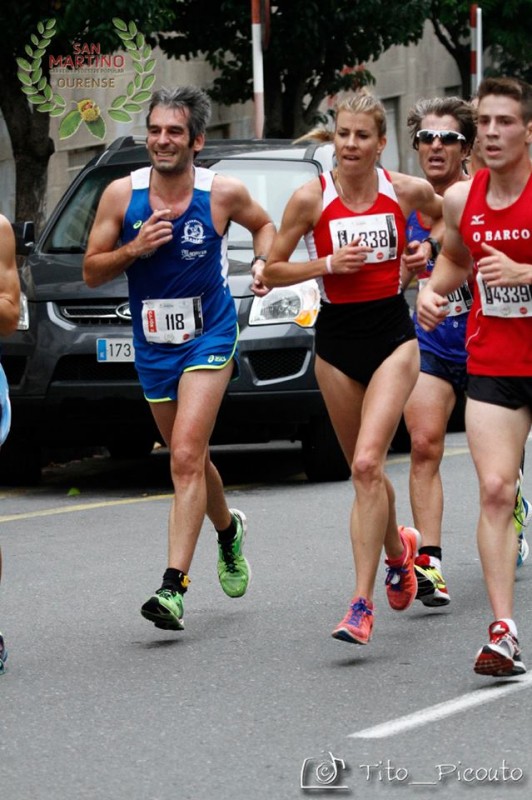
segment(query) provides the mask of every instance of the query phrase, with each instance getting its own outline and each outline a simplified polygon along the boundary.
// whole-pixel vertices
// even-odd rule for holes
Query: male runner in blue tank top
[[[465,330],[472,294],[466,282],[449,300],[451,313],[435,331],[424,331],[414,318],[420,350],[420,375],[404,409],[404,418],[411,438],[410,499],[415,527],[421,532],[422,540],[415,566],[418,585],[417,598],[426,606],[435,607],[448,605],[450,597],[441,569],[442,550],[441,545],[443,506],[443,491],[440,470],[448,421],[459,396],[464,393],[467,376],[466,369]],[[457,181],[470,180],[463,166],[474,141],[476,130],[474,112],[468,103],[457,97],[438,97],[419,100],[410,111],[407,122],[423,174],[440,196]],[[436,230],[432,231],[432,220],[414,210],[407,220],[407,242],[422,242],[427,262],[417,276],[420,288],[428,279],[439,247]],[[404,270],[404,285],[409,283],[413,273]]]
[[[96,287],[125,272],[128,279],[135,351],[135,362],[143,390],[163,439],[170,451],[171,471],[175,491],[169,521],[169,561],[160,588],[142,605],[141,614],[161,629],[183,630],[183,597],[189,583],[188,573],[205,514],[209,517],[218,533],[218,574],[223,591],[232,598],[244,595],[250,580],[250,567],[242,552],[247,520],[241,511],[228,508],[220,476],[209,457],[209,441],[225,390],[238,368],[236,309],[227,283],[227,226],[233,220],[251,231],[256,257],[252,266],[254,293],[267,293],[260,276],[276,230],[269,216],[252,198],[241,181],[194,166],[194,155],[202,149],[211,106],[205,93],[194,87],[181,87],[174,90],[162,89],[153,95],[147,119],[147,150],[152,164],[110,184],[103,193],[90,237],[84,264],[84,278],[89,286]]]

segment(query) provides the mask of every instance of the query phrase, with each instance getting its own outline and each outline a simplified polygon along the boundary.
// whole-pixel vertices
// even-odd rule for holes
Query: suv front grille
[[[309,350],[302,348],[287,348],[283,349],[259,350],[250,352],[248,356],[250,365],[255,375],[258,380],[271,380],[290,377],[302,371]]]
[[[56,365],[51,381],[86,382],[113,382],[117,381],[132,382],[138,382],[138,377],[133,362],[120,362],[104,364],[98,362],[95,355],[73,355],[61,357]]]
[[[125,300],[119,300],[114,302],[104,301],[100,303],[93,302],[89,303],[80,303],[70,302],[63,304],[56,304],[56,311],[58,316],[68,322],[78,325],[83,325],[104,327],[109,326],[126,326],[131,327],[131,318],[129,310],[129,303]]]

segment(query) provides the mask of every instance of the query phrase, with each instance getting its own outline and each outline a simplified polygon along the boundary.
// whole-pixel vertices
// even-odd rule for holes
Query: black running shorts
[[[517,409],[528,406],[532,411],[532,377],[500,377],[469,375],[467,386],[467,397],[471,399],[505,407],[511,409]]]
[[[416,338],[414,325],[411,319],[408,306],[402,294],[382,300],[359,303],[333,304],[323,303],[318,316],[316,326],[316,353],[325,361],[338,369],[353,380],[367,386],[378,367],[403,343]]]

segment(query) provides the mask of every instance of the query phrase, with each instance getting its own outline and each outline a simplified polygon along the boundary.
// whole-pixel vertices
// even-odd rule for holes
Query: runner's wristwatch
[[[441,245],[435,238],[429,237],[423,241],[425,241],[429,243],[431,247],[431,257],[434,262],[438,255],[441,250]]]

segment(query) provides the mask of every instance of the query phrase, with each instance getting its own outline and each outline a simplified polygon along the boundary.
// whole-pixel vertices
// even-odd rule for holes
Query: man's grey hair
[[[189,144],[192,145],[196,137],[205,133],[211,114],[211,103],[207,94],[202,90],[194,86],[183,86],[172,89],[162,88],[154,92],[151,99],[146,122],[148,127],[150,123],[150,117],[153,109],[158,106],[163,106],[173,109],[182,109],[188,111],[188,125],[190,136]]]
[[[439,117],[452,116],[458,124],[459,132],[465,136],[466,141],[462,143],[462,149],[469,151],[473,144],[476,136],[476,116],[475,111],[467,101],[455,96],[420,99],[411,109],[407,118],[407,125],[411,134],[413,147],[417,150],[419,145],[416,135],[421,128],[423,119],[429,114]]]

